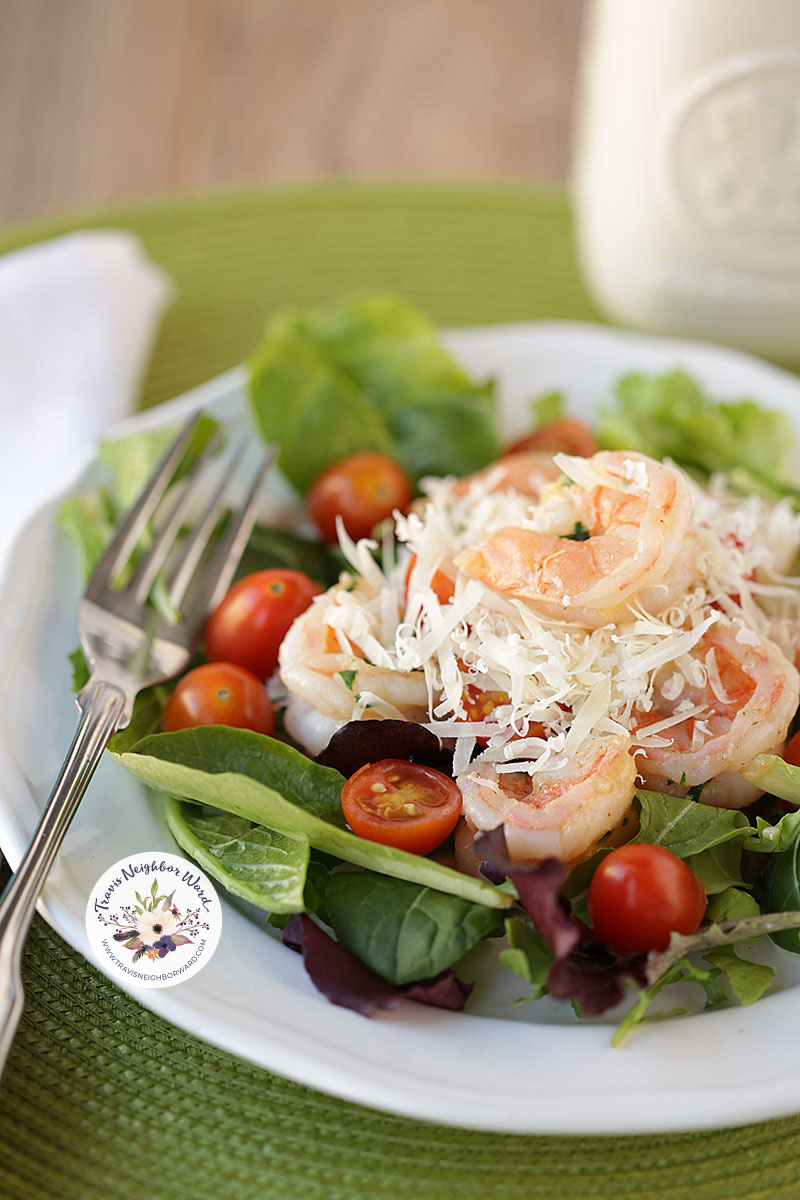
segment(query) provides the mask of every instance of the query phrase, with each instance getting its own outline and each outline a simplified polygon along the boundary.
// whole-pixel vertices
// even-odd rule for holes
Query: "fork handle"
[[[98,681],[87,686],[82,693],[83,708],[77,730],[60,772],[20,866],[9,883],[0,903],[0,1074],[3,1069],[22,1012],[24,997],[20,970],[24,942],[43,886],[68,827],[109,740],[121,721],[127,699],[122,689],[111,683]]]

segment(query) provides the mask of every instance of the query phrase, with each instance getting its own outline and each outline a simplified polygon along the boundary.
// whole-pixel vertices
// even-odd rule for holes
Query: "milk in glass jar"
[[[795,364],[800,363],[800,0],[587,0],[576,122],[574,185],[579,253],[587,282],[601,306],[619,321],[652,330],[724,341]]]

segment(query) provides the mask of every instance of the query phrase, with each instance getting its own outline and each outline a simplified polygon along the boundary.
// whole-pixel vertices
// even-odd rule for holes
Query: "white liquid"
[[[665,333],[685,334],[727,342],[792,363],[800,363],[800,0],[589,0],[577,116],[574,180],[579,251],[587,281],[601,306],[622,322]]]

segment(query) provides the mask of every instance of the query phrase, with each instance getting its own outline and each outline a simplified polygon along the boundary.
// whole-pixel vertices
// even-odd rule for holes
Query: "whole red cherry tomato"
[[[289,569],[266,569],[244,577],[233,585],[207,622],[205,633],[206,652],[209,660],[236,663],[263,679],[270,677],[277,667],[279,647],[294,620],[307,609],[321,589],[311,578],[301,572]]]
[[[341,516],[347,533],[355,540],[368,536],[377,524],[391,515],[395,509],[405,509],[413,497],[413,488],[408,476],[396,462],[387,456],[376,452],[361,452],[343,459],[328,467],[313,483],[308,495],[309,513],[326,541],[333,543],[337,541],[336,516]]]
[[[687,935],[696,932],[702,920],[706,905],[705,887],[682,860],[661,846],[635,843],[622,846],[614,850],[603,859],[592,877],[588,897],[589,916],[596,933],[610,946],[622,952],[643,952],[667,947],[672,931]]]
[[[541,427],[536,431],[517,440],[508,447],[506,453],[513,453],[538,450],[554,453],[561,452],[577,456],[589,457],[597,452],[597,445],[593,432],[586,423],[576,418],[560,418]]]
[[[263,682],[250,672],[234,664],[217,662],[200,666],[187,673],[179,682],[167,702],[162,717],[162,729],[168,732],[205,725],[218,724],[247,729],[271,736],[275,727],[275,715]]]

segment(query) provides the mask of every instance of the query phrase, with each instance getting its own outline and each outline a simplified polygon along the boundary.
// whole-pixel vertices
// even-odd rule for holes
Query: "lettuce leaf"
[[[438,864],[434,860],[361,839],[345,829],[340,800],[343,778],[338,772],[315,763],[290,746],[252,731],[221,726],[208,726],[171,733],[153,734],[123,749],[117,744],[109,748],[118,762],[147,785],[166,794],[211,805],[278,832],[307,838],[312,847],[352,864],[458,896],[491,908],[508,908],[512,903],[511,897],[487,883]]]
[[[767,490],[774,495],[788,494],[797,499],[800,494],[789,485],[795,440],[791,423],[784,414],[764,407],[752,400],[718,401],[706,395],[696,381],[680,370],[657,376],[630,374],[617,382],[613,404],[599,410],[598,441],[606,448],[639,450],[657,459],[669,457],[703,480],[714,472],[737,473],[743,487],[748,490]]]
[[[502,965],[524,979],[532,988],[530,999],[535,999],[545,994],[549,975],[554,956],[552,950],[543,937],[528,923],[515,917],[505,919],[505,932],[508,946],[499,953],[499,960]]]
[[[404,998],[431,1006],[457,1011],[461,1010],[472,989],[472,985],[463,983],[449,969],[436,977],[401,986],[391,984],[379,977],[303,913],[291,917],[284,930],[283,939],[285,945],[301,953],[306,971],[315,987],[333,1003],[354,1010],[369,1018],[380,1010],[394,1008]]]
[[[436,976],[455,963],[484,937],[500,934],[502,927],[500,915],[496,910],[472,903],[462,898],[403,880],[368,872],[343,872],[330,875],[325,890],[325,903],[329,921],[340,944],[385,981],[399,985]]]
[[[269,912],[295,913],[304,909],[304,889],[309,858],[309,843],[306,837],[277,833],[240,817],[223,812],[205,813],[172,797],[165,799],[165,815],[167,826],[178,845],[228,891]]]
[[[686,1009],[681,1007],[649,1013],[650,1005],[661,991],[672,984],[689,982],[698,983],[706,994],[704,1009],[716,1007],[727,1002],[727,997],[718,982],[719,970],[713,967],[708,970],[698,967],[684,958],[675,963],[647,988],[641,990],[635,1003],[619,1024],[611,1040],[613,1046],[618,1047],[634,1028],[644,1023],[686,1015]]]
[[[304,492],[326,466],[357,451],[376,450],[396,458],[415,481],[426,474],[465,474],[489,464],[498,454],[492,383],[476,385],[440,344],[430,320],[407,301],[393,296],[371,295],[342,298],[312,310],[283,312],[270,323],[265,341],[250,361],[250,389],[255,416],[265,440],[280,445],[279,466],[295,486]]]

